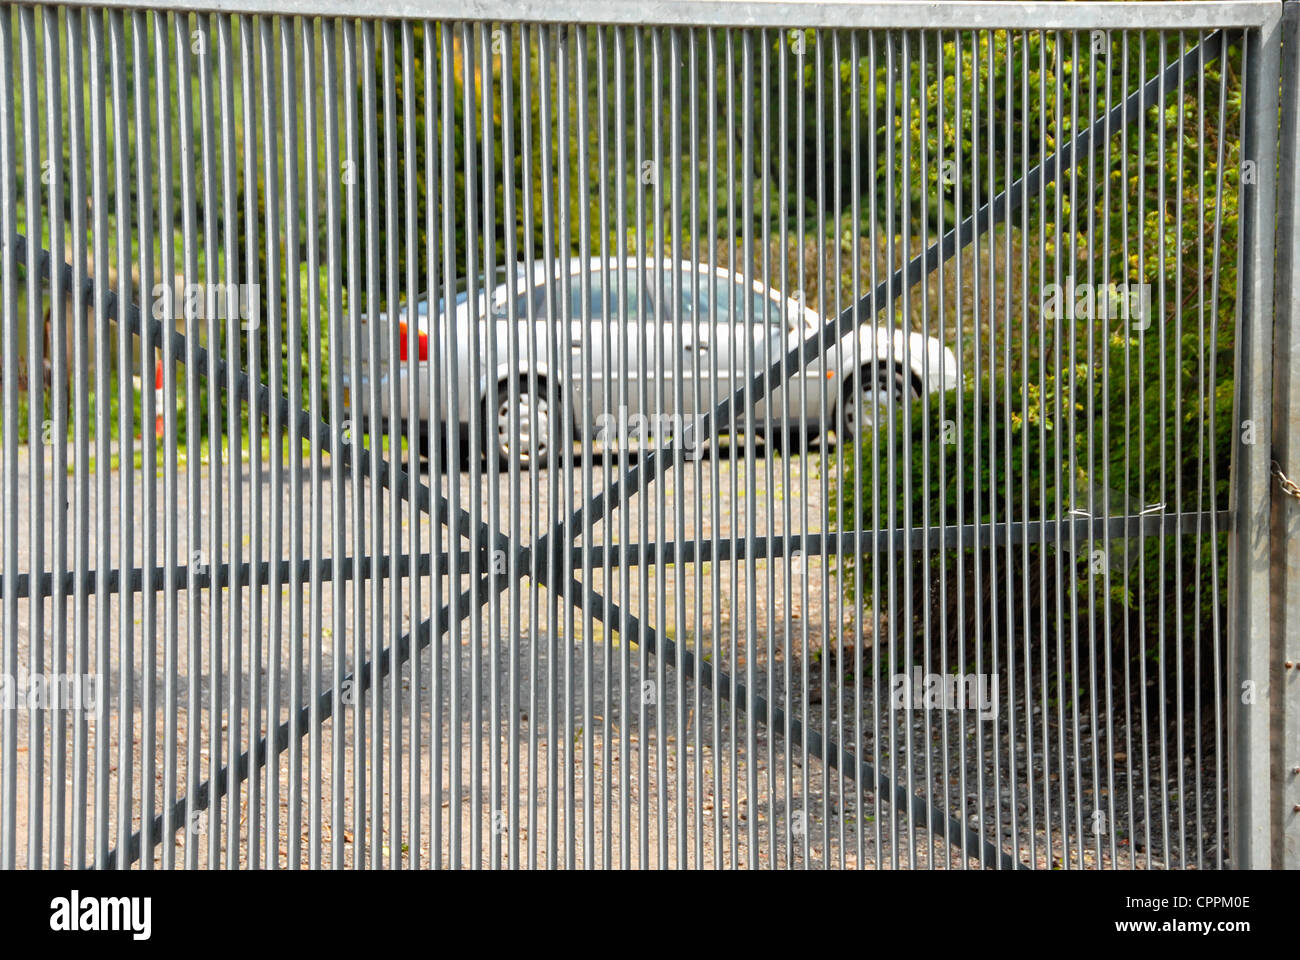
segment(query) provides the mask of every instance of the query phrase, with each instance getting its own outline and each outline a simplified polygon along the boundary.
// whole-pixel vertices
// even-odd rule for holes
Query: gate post
[[[1277,474],[1270,519],[1272,547],[1270,570],[1272,633],[1270,644],[1270,672],[1277,681],[1277,694],[1270,706],[1270,788],[1272,821],[1270,863],[1273,868],[1300,869],[1300,693],[1300,538],[1300,494],[1284,495],[1292,489],[1280,482],[1284,476],[1294,479],[1300,472],[1300,207],[1300,104],[1292,94],[1300,84],[1300,3],[1290,0],[1284,4],[1282,31],[1282,89],[1289,92],[1282,104],[1278,191],[1277,238],[1278,280],[1273,354],[1274,466]]]
[[[1239,327],[1236,334],[1236,409],[1230,486],[1234,519],[1229,539],[1227,690],[1229,781],[1229,865],[1239,869],[1267,868],[1270,864],[1270,740],[1273,697],[1270,616],[1270,466],[1272,354],[1277,166],[1281,9],[1259,27],[1245,31],[1241,160],[1252,162],[1259,174],[1250,181],[1243,175],[1240,188],[1238,305]]]

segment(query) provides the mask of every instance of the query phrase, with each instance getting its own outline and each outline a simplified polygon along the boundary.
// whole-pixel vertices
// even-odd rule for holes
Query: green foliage
[[[1051,521],[1093,516],[1162,516],[1226,509],[1233,420],[1238,174],[1239,52],[1234,48],[1181,91],[1171,88],[1127,130],[1116,131],[1100,153],[1061,173],[1062,184],[1098,183],[1094,191],[1056,198],[1048,187],[1013,220],[1012,249],[1042,246],[1040,256],[1012,258],[1009,291],[1024,283],[1036,296],[1006,314],[975,302],[975,318],[962,321],[956,344],[966,373],[962,389],[913,405],[912,415],[880,428],[849,454],[845,475],[838,477],[830,515],[839,530]],[[919,635],[927,620],[953,644],[962,635],[991,642],[998,616],[1001,632],[1043,643],[1100,631],[1105,622],[1135,657],[1168,655],[1171,637],[1202,638],[1202,651],[1222,624],[1227,538],[1195,525],[1174,537],[1172,527],[1091,540],[1084,529],[1072,539],[1068,525],[1062,534],[1005,547],[918,551],[909,558],[850,558],[840,568],[841,585],[852,597],[861,592],[889,637]],[[1073,311],[1047,309],[1050,283],[1145,288],[1151,309],[1139,316],[1081,301]],[[1131,51],[1130,68],[1144,56],[1150,74],[1161,55],[1149,46]],[[1048,115],[1062,110],[1046,84],[1040,102]],[[1140,78],[1129,69],[1130,90]]]

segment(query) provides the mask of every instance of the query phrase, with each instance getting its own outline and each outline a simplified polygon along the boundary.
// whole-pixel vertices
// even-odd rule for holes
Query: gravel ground
[[[1222,820],[1212,737],[1179,741],[1172,712],[1163,764],[1140,747],[1161,730],[1117,690],[1111,718],[1084,705],[1077,733],[1071,713],[1024,697],[1024,678],[1002,685],[997,719],[979,723],[973,711],[892,709],[885,676],[873,683],[870,615],[842,597],[821,556],[794,563],[758,559],[573,572],[665,641],[758,693],[832,746],[829,765],[736,709],[656,657],[644,632],[639,644],[529,579],[419,655],[418,674],[406,660],[377,697],[356,688],[342,724],[303,725],[302,751],[279,750],[255,787],[242,779],[233,798],[238,841],[228,852],[230,801],[223,799],[218,828],[203,810],[176,833],[175,862],[260,863],[271,834],[273,862],[309,864],[318,837],[321,866],[382,862],[401,866],[509,862],[587,866],[973,867],[979,844],[946,843],[943,817],[899,809],[877,775],[952,812],[1025,865],[1051,867],[1215,866]],[[142,595],[135,594],[129,652],[117,594],[110,596],[102,638],[96,594],[80,613],[72,596],[57,618],[52,598],[42,604],[45,671],[58,644],[71,653],[84,640],[88,670],[106,676],[108,725],[101,742],[99,711],[84,714],[88,800],[79,794],[73,716],[64,727],[65,807],[82,812],[86,850],[117,848],[121,663],[133,662],[129,830],[141,829],[141,781],[151,778],[154,812],[187,793],[249,744],[250,727],[265,733],[272,675],[278,675],[278,721],[288,722],[295,691],[330,690],[338,657],[343,673],[433,614],[430,577],[423,576],[417,605],[406,577],[399,598],[369,582],[302,592],[300,643],[294,643],[293,589],[261,587],[255,611],[251,592],[201,589],[193,609],[185,589],[176,594],[174,638],[164,628],[164,594],[155,597],[159,625],[146,642]],[[836,451],[745,459],[722,446],[676,470],[589,532],[585,542],[599,546],[821,531]],[[364,478],[345,478],[343,515],[334,517],[328,457],[317,500],[307,465],[297,498],[285,470],[282,513],[272,518],[269,479],[263,478],[262,554],[290,556],[291,506],[302,504],[304,556],[318,531],[323,556],[350,555],[410,550],[411,512],[373,501]],[[230,465],[194,464],[201,500],[193,514],[184,464],[176,491],[177,557],[220,566],[238,541],[246,561],[253,547],[250,466],[242,464],[242,529],[231,530]],[[523,544],[585,500],[583,473],[557,470],[523,474],[516,499],[502,476],[493,517],[489,478],[460,475],[458,499],[509,535],[514,519]],[[40,783],[46,850],[51,823],[53,715],[39,744],[29,744],[31,712],[18,709],[18,863],[26,866],[33,778]],[[134,471],[132,524],[120,523],[121,472],[113,470],[110,555],[116,567],[122,529],[132,529],[136,562],[143,556],[143,473]],[[21,600],[18,643],[20,673],[32,671],[31,605]],[[55,489],[47,456],[43,569],[50,569]],[[32,570],[31,514],[19,518],[19,570]],[[231,694],[228,660],[238,625],[239,711],[224,708]],[[144,716],[145,650],[153,651],[157,710]],[[214,484],[221,502],[221,551],[210,549]],[[166,677],[175,671],[175,729],[166,729]],[[27,504],[32,470],[23,451],[16,502]],[[93,569],[98,553],[93,485],[87,554]],[[857,782],[842,751],[875,766]],[[106,787],[106,824],[94,823],[94,797]],[[589,493],[604,488],[606,463],[595,460]],[[428,517],[420,520],[418,551],[430,550]],[[71,818],[65,829],[64,863],[73,864]],[[309,681],[319,628],[319,683]],[[214,651],[222,679],[214,712]],[[162,548],[163,481],[156,511]]]

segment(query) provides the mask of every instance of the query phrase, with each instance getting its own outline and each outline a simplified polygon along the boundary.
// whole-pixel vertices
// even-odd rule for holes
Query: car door
[[[784,355],[784,316],[780,306],[765,293],[734,277],[704,269],[697,274],[697,284],[684,290],[677,300],[689,316],[695,354],[699,357],[699,372],[702,412],[711,411],[722,400],[744,389],[748,381],[761,372],[766,372],[775,357]],[[736,430],[743,429],[747,412],[741,403],[730,408]],[[765,396],[754,409],[760,423],[769,405]]]
[[[668,309],[662,311],[659,344],[664,359],[663,373],[666,400],[665,413],[691,416],[712,410],[711,392],[714,339],[708,317],[707,272],[692,264],[682,264],[675,277],[671,264],[666,266],[663,278],[664,295]]]
[[[528,296],[532,300],[533,317],[530,356],[535,358],[538,371],[553,377],[551,382],[562,387],[579,433],[590,437],[607,417],[625,420],[654,406],[656,386],[653,376],[655,352],[654,307],[647,273],[643,272],[638,284],[635,266],[601,268],[597,261],[589,270],[572,272],[565,283],[537,284],[529,295],[520,299],[518,310],[521,325],[527,325]],[[588,292],[590,321],[584,338],[582,291],[585,283]],[[591,422],[583,424],[584,398],[590,396]]]
[[[568,361],[569,394],[581,412],[585,398],[589,401],[592,423],[586,425],[589,431],[605,417],[618,417],[620,408],[626,412],[640,409],[641,368],[638,362],[638,334],[643,319],[641,307],[645,304],[646,320],[653,317],[648,290],[638,289],[634,270],[594,262],[586,272],[579,271],[571,275],[569,284]],[[589,319],[584,331],[583,289],[587,292],[587,311]]]
[[[689,413],[708,413],[739,384],[732,359],[740,353],[737,333],[731,322],[732,281],[707,267],[697,267],[691,270],[683,270],[681,288],[672,299],[681,338],[684,376],[689,378],[687,409]]]

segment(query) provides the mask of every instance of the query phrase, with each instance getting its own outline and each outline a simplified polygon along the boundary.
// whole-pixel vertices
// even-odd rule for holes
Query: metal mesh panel
[[[675,24],[563,23],[563,10],[522,22],[300,16],[292,6],[213,14],[157,9],[15,7],[0,17],[0,214],[4,246],[0,364],[0,624],[5,668],[0,861],[6,866],[1212,868],[1231,863],[1234,712],[1261,590],[1258,545],[1235,536],[1269,445],[1264,298],[1271,298],[1271,196],[1258,189],[1276,140],[1252,125],[1278,51],[1260,42],[1261,5],[973,5],[875,27],[867,11],[766,10],[758,26],[732,26],[727,6],[695,4]]]

